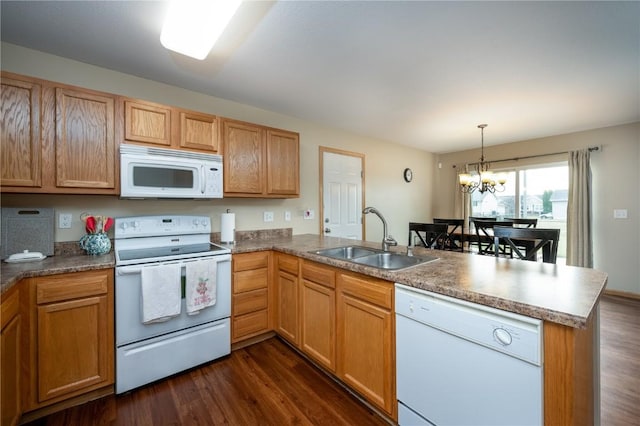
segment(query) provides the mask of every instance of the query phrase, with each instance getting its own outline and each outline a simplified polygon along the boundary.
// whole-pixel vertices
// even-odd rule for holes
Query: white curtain
[[[589,149],[569,152],[569,188],[567,214],[567,265],[586,267],[593,267],[591,212],[591,186],[590,153]]]

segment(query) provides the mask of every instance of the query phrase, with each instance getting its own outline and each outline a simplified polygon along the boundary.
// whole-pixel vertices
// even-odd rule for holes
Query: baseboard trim
[[[636,293],[623,291],[606,289],[604,291],[605,296],[606,295],[632,299],[636,300],[640,300],[640,294]]]

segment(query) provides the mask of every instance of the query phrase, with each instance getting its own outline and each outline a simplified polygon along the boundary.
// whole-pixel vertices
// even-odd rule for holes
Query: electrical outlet
[[[284,214],[284,220],[287,221],[291,221],[291,212],[289,211],[285,211]]]
[[[263,218],[264,222],[273,222],[274,220],[274,213],[269,211],[265,211],[263,214]]]
[[[59,216],[59,228],[62,229],[69,229],[71,228],[72,218],[72,214],[70,213],[60,213]]]

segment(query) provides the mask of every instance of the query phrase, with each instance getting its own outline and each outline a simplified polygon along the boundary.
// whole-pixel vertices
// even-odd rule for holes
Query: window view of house
[[[558,253],[559,262],[566,257],[566,227],[568,192],[568,167],[567,162],[559,163],[534,166],[512,170],[501,170],[507,177],[507,182],[504,191],[493,193],[487,192],[483,194],[476,191],[471,196],[471,216],[478,217],[495,217],[501,220],[508,218],[538,218],[537,228],[560,228],[561,230]]]

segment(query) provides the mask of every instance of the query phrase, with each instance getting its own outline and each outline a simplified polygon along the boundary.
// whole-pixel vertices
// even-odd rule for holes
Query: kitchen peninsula
[[[278,326],[280,290],[284,279],[295,288],[294,302],[303,301],[303,289],[312,288],[330,273],[334,275],[327,289],[333,287],[334,315],[338,317],[335,328],[333,352],[338,352],[336,364],[317,362],[325,371],[336,376],[391,418],[398,419],[395,403],[395,367],[390,367],[391,376],[386,384],[390,394],[381,396],[358,388],[348,381],[349,374],[343,374],[349,366],[340,343],[348,329],[342,323],[349,303],[354,302],[355,289],[370,282],[375,291],[370,301],[387,304],[387,315],[393,311],[393,283],[399,282],[416,288],[539,319],[544,322],[544,404],[545,424],[593,424],[599,415],[598,303],[607,281],[607,275],[596,270],[416,248],[413,255],[436,255],[437,260],[403,270],[391,271],[364,266],[315,254],[315,250],[348,245],[358,245],[379,248],[380,244],[314,235],[298,235],[288,238],[242,240],[231,246],[234,260],[256,252],[267,252],[271,254],[269,278],[269,303],[274,305],[268,317],[274,319],[268,331],[274,330],[294,347],[315,361],[321,359],[305,338],[304,319],[305,302],[301,302],[293,322],[302,328],[302,341],[282,333]],[[24,278],[90,269],[88,256],[81,256],[83,264],[79,270],[71,258],[64,262],[56,257],[28,265],[2,265],[2,297]],[[112,266],[108,255],[95,257],[99,269]],[[281,259],[298,262],[288,270],[278,266]],[[385,344],[391,361],[396,360],[392,341]],[[389,315],[390,337],[395,336],[393,315]],[[393,251],[404,252],[405,248],[396,246]],[[68,265],[68,271],[60,265]]]

